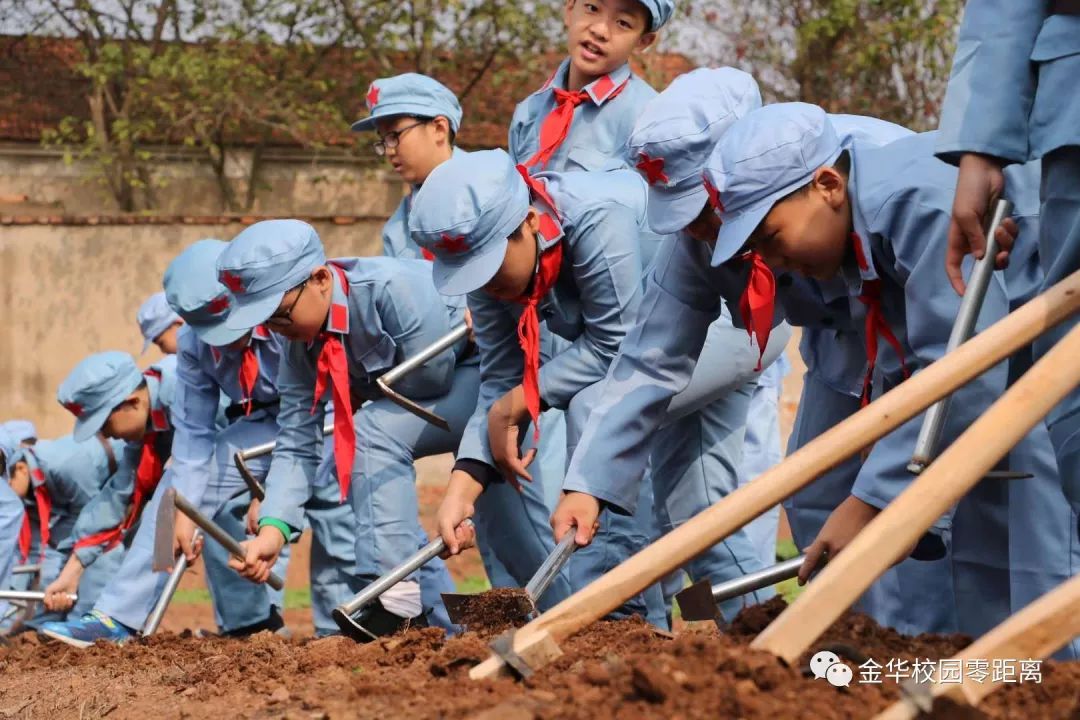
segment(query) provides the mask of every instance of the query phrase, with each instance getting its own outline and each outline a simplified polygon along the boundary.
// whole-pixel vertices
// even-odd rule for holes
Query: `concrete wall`
[[[223,225],[46,225],[0,226],[0,419],[24,417],[35,421],[43,438],[70,432],[72,419],[55,401],[56,387],[79,360],[92,352],[114,349],[138,354],[142,343],[135,320],[136,309],[145,298],[160,289],[163,271],[174,256],[191,242],[206,237],[231,238],[245,227],[239,223]],[[347,225],[321,223],[317,225],[330,256],[365,255],[378,253],[381,221],[365,220]],[[153,346],[140,361],[147,364],[159,356]]]
[[[318,154],[300,150],[272,149],[264,153],[257,179],[254,205],[249,212],[261,215],[366,215],[391,213],[406,189],[387,165],[371,155],[364,163],[334,151]],[[74,215],[109,215],[119,212],[113,197],[95,177],[93,165],[83,162],[65,162],[63,154],[31,143],[0,143],[0,197],[26,196],[33,213],[46,212]],[[214,215],[226,213],[214,174],[198,153],[175,149],[158,149],[153,162],[154,211],[161,214],[192,215]],[[250,153],[240,151],[227,166],[226,173],[234,192],[242,199],[246,192]],[[2,208],[13,215],[22,211],[17,207]]]

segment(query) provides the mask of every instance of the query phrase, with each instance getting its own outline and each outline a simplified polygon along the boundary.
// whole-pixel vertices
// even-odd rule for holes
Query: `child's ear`
[[[437,116],[432,121],[432,125],[435,129],[439,139],[445,142],[449,142],[450,130],[449,120],[444,116]]]
[[[637,42],[636,51],[641,52],[646,50],[652,46],[656,41],[659,33],[651,31],[642,34]]]
[[[333,274],[329,267],[322,265],[312,271],[309,282],[313,284],[318,291],[325,292],[330,290],[332,286]]]
[[[813,185],[823,196],[828,204],[834,208],[840,207],[846,199],[847,179],[843,174],[833,167],[822,167],[815,172]]]
[[[540,225],[540,216],[534,207],[530,207],[523,224],[528,226],[534,235],[539,231]]]

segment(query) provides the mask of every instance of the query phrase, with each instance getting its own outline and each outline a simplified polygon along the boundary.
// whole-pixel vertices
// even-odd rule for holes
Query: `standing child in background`
[[[177,333],[183,321],[168,305],[164,292],[158,292],[147,298],[140,307],[136,317],[144,342],[141,353],[145,353],[151,344],[155,345],[163,355],[174,355],[177,351]]]
[[[455,146],[455,139],[461,125],[462,111],[455,95],[442,84],[432,78],[413,72],[372,81],[365,99],[370,116],[352,124],[351,129],[356,132],[376,132],[379,139],[372,144],[376,154],[386,159],[400,178],[411,186],[411,191],[401,202],[382,230],[383,256],[418,259],[423,256],[408,234],[408,219],[414,196],[433,168],[462,151]]]
[[[712,262],[719,265],[745,250],[757,254],[771,267],[828,282],[839,277],[846,288],[851,316],[862,330],[867,368],[863,392],[864,403],[941,357],[961,300],[942,280],[948,226],[957,172],[933,157],[934,134],[911,136],[877,149],[841,139],[825,113],[817,106],[793,103],[762,108],[735,124],[712,153],[705,176],[716,189],[721,221]],[[1044,427],[1036,428],[1010,453],[1004,465],[1031,471],[1036,477],[1020,482],[992,480],[1008,499],[1004,507],[986,505],[983,493],[973,492],[918,542],[913,557],[940,557],[947,551],[950,520],[958,622],[962,632],[980,635],[1068,577],[1080,561],[1072,540],[1076,519],[1064,499],[1053,462],[1046,462],[1050,443]],[[915,417],[872,446],[848,496],[831,514],[807,552],[799,577],[804,582],[824,556],[834,557],[885,505],[908,486],[912,478],[906,468],[922,421]],[[1003,392],[1016,371],[1005,362],[957,391],[941,435],[946,446]],[[1010,276],[996,275],[989,286],[975,331],[986,327],[1010,311],[1016,289],[1010,287]],[[1018,173],[1009,193],[1020,215],[1034,214],[1031,179]],[[1017,224],[1010,218],[1000,232],[1006,239],[1017,234]],[[1021,236],[1022,243],[1030,247],[1034,238]],[[997,520],[1004,511],[1008,526]],[[1025,363],[1018,355],[1010,364]]]
[[[414,72],[372,81],[366,99],[370,116],[351,125],[353,130],[359,132],[375,131],[379,138],[373,145],[376,154],[385,157],[399,176],[411,186],[410,193],[402,200],[382,231],[383,254],[387,256],[431,259],[430,254],[423,254],[408,235],[408,220],[415,195],[433,169],[450,158],[465,153],[454,144],[462,122],[462,110],[453,92],[432,78]],[[481,531],[480,551],[490,583],[496,587],[514,587],[525,583],[528,578],[515,578],[497,556]],[[538,523],[534,528],[523,522],[512,526],[514,546],[543,545],[547,523]]]
[[[937,156],[959,166],[946,261],[949,279],[959,293],[963,288],[962,261],[969,252],[980,258],[986,249],[982,229],[983,217],[992,210],[993,198],[1010,189],[1004,166],[1041,158],[1042,171],[1039,253],[1046,288],[1080,269],[1080,96],[1076,91],[1076,80],[1080,72],[1080,3],[1068,0],[1045,0],[1033,3],[1019,3],[1006,0],[971,0],[965,7],[953,67],[941,115]],[[1076,389],[1046,419],[1065,491],[1075,511],[1080,512],[1080,389]],[[1076,323],[1075,317],[1035,339],[1035,359],[1063,337]]]
[[[534,430],[541,409],[549,407],[567,411],[567,449],[572,449],[589,410],[581,391],[602,379],[633,319],[641,294],[640,234],[645,221],[645,195],[642,180],[627,170],[607,173],[544,173],[535,178],[497,149],[454,158],[435,169],[418,194],[409,227],[413,240],[434,254],[434,280],[440,293],[467,296],[481,357],[480,397],[458,451],[458,458],[438,515],[440,532],[455,554],[474,534],[461,526],[484,491],[505,481],[516,488],[520,478],[533,481],[528,467],[536,450],[522,450],[520,441],[531,425]],[[605,560],[613,566],[648,541],[647,533],[625,534],[621,545],[610,544]],[[540,318],[567,342],[563,350],[545,362],[540,359]],[[517,520],[508,512],[484,521],[494,525]],[[637,597],[626,609],[646,615],[645,601]],[[570,560],[571,585],[585,584],[576,580],[577,555]],[[478,516],[491,511],[487,506],[476,506]],[[590,571],[594,564],[577,565]]]
[[[20,537],[20,554],[23,562],[41,562],[40,582],[47,587],[55,580],[72,552],[74,525],[83,507],[101,490],[118,468],[117,458],[123,451],[123,443],[98,436],[84,442],[77,442],[70,434],[54,440],[46,440],[16,452],[8,469],[9,484],[26,504],[27,509]],[[107,582],[120,566],[124,552],[123,545],[117,545],[95,561],[80,578],[77,591],[79,599],[72,611],[78,617],[89,611]],[[39,614],[26,625],[38,628],[43,622],[61,619],[54,614]]]
[[[277,380],[280,396],[279,431],[268,474],[257,537],[247,543],[246,562],[229,561],[248,578],[263,583],[280,551],[302,528],[304,507],[317,481],[325,401],[332,396],[334,407],[334,449],[340,501],[351,501],[355,517],[356,579],[364,586],[400,564],[428,540],[419,525],[414,462],[419,457],[454,451],[475,404],[479,380],[477,368],[464,362],[469,351],[466,341],[430,361],[395,385],[400,392],[446,419],[452,430],[445,432],[381,396],[375,381],[380,375],[430,346],[463,320],[463,306],[440,297],[432,283],[430,262],[386,257],[328,259],[314,227],[294,219],[258,222],[235,237],[218,259],[218,275],[236,299],[225,327],[246,330],[262,324],[288,338]],[[442,626],[450,625],[439,597],[422,597],[422,590],[451,592],[453,585],[443,563],[437,560],[424,567],[439,580],[422,587],[412,575],[363,609],[359,622],[373,638],[427,622],[430,615]]]
[[[73,605],[66,594],[76,592],[82,573],[103,554],[123,542],[128,548],[120,568],[100,595],[91,612],[79,619],[64,623],[46,623],[40,630],[46,635],[83,649],[98,639],[121,643],[134,635],[157,599],[168,575],[152,573],[151,562],[157,506],[161,496],[159,483],[170,455],[172,435],[170,412],[174,397],[176,357],[171,356],[141,372],[130,355],[118,351],[94,354],[79,363],[58,388],[58,402],[75,416],[74,440],[87,441],[100,431],[105,437],[127,441],[115,472],[105,486],[81,511],[72,533],[75,550],[57,579],[46,588],[45,605],[52,611],[69,611]],[[133,540],[130,531],[138,524],[138,529]]]

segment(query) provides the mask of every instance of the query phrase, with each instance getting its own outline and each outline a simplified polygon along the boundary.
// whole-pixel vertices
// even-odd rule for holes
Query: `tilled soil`
[[[485,720],[680,718],[868,718],[899,696],[894,681],[838,689],[803,672],[802,667],[789,668],[770,655],[746,649],[746,644],[783,606],[776,602],[743,613],[723,635],[712,624],[698,624],[672,638],[637,620],[597,623],[561,644],[565,655],[524,682],[506,678],[479,682],[468,680],[467,669],[488,656],[487,638],[474,632],[447,640],[439,630],[423,629],[363,646],[343,638],[286,640],[265,633],[245,641],[166,634],[122,647],[97,646],[84,652],[22,636],[0,651],[0,718],[203,718],[479,718]],[[1080,663],[1043,663],[1043,683],[1010,686],[990,696],[982,710],[988,718],[1080,718]],[[875,660],[947,657],[967,643],[960,635],[905,638],[856,614],[847,614],[822,637],[821,645],[842,646]]]

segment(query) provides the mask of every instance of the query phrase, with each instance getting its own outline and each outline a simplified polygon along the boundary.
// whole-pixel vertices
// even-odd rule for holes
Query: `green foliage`
[[[819,104],[830,111],[870,115],[920,130],[935,128],[952,60],[962,0],[764,0],[739,6],[729,2],[686,0],[685,9],[707,39],[702,45],[726,49],[709,59],[747,69],[759,79],[766,101],[802,100]]]

